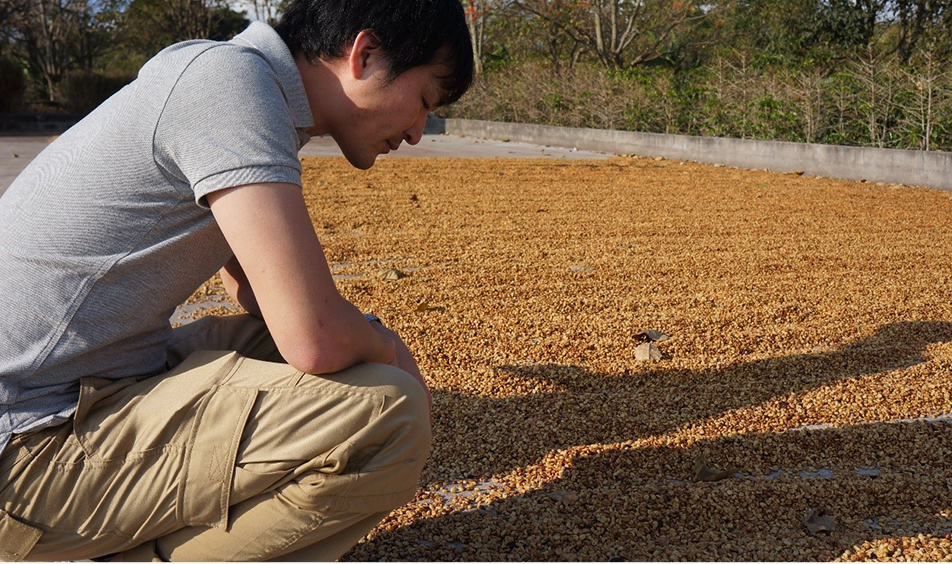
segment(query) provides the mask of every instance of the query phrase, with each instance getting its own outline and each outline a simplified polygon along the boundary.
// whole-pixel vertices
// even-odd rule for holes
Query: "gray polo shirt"
[[[301,185],[298,153],[313,122],[299,72],[286,45],[269,26],[256,22],[230,42],[192,41],[168,47],[145,65],[135,80],[46,148],[0,197],[0,451],[14,434],[66,421],[75,409],[80,377],[118,378],[155,373],[164,367],[171,330],[169,319],[175,307],[221,267],[232,254],[203,198],[212,191],[248,183],[283,182]]]

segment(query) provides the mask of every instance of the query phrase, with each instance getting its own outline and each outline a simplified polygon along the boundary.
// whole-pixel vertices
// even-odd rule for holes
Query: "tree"
[[[272,26],[276,24],[287,0],[246,0],[244,3],[250,6],[257,21],[265,22]]]
[[[904,71],[903,75],[914,86],[912,97],[904,105],[907,129],[911,130],[909,137],[917,140],[919,149],[929,151],[932,147],[932,141],[936,134],[938,109],[942,104],[947,96],[947,86],[949,74],[943,67],[932,52],[924,52],[915,60],[919,69],[912,71]]]
[[[897,26],[896,50],[903,62],[907,63],[912,59],[923,42],[928,44],[925,48],[931,53],[942,56],[948,56],[952,50],[952,0],[895,0],[891,10],[895,14]]]
[[[76,69],[89,70],[96,58],[109,49],[112,42],[112,35],[95,0],[27,0],[25,8],[18,12],[8,22],[15,47],[15,55],[26,63],[32,77],[40,83],[41,89],[50,101],[57,102],[56,86],[68,70]]]
[[[669,48],[690,33],[694,25],[707,16],[709,12],[703,2],[692,0],[679,1],[661,0],[514,0],[514,4],[526,12],[549,23],[554,28],[563,32],[586,51],[592,53],[604,67],[611,69],[628,68],[665,57]]]
[[[176,42],[193,39],[228,40],[247,26],[248,22],[244,15],[233,10],[226,5],[223,0],[133,0],[123,12],[121,23],[123,40],[126,47],[126,56],[135,60],[133,66],[139,66],[162,49]]]
[[[877,24],[885,18],[889,0],[822,0],[819,7],[819,26],[816,32],[817,38],[844,51],[848,55],[850,51],[855,52],[867,49],[872,45],[877,29]]]
[[[869,144],[881,148],[885,147],[892,131],[894,114],[897,107],[897,89],[895,72],[888,57],[878,54],[871,46],[861,59],[851,64],[853,70],[852,74],[859,82],[862,89],[858,98],[860,111],[865,123]]]
[[[540,54],[547,58],[553,71],[557,74],[565,61],[570,68],[584,51],[583,45],[568,34],[572,28],[568,19],[575,15],[575,3],[558,0],[524,0],[511,2],[508,17],[510,28],[519,28],[523,39],[520,43],[525,54],[529,56]]]
[[[16,22],[22,21],[24,13],[29,6],[29,0],[0,0],[0,57],[4,56],[11,45],[16,33]]]
[[[473,48],[474,67],[476,74],[483,74],[483,56],[486,26],[487,20],[490,16],[492,0],[464,0],[463,4],[466,16],[468,28]]]

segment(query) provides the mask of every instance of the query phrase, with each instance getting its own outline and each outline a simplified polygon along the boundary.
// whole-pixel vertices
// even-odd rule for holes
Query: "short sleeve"
[[[230,44],[225,44],[204,50],[184,70],[172,90],[156,126],[153,149],[157,164],[192,189],[197,204],[207,207],[204,196],[217,190],[251,183],[280,182],[301,185],[301,166],[297,155],[299,138],[294,127],[290,108],[276,73],[263,56],[252,49]]]

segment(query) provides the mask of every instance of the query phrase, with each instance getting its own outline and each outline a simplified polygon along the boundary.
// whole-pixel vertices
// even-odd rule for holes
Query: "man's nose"
[[[415,121],[411,128],[405,131],[404,140],[411,145],[415,145],[419,143],[422,137],[428,113],[429,112],[421,112],[422,115]]]

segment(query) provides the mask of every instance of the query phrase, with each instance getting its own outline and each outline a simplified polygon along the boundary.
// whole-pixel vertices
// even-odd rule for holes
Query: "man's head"
[[[440,105],[455,102],[468,90],[473,78],[473,53],[463,10],[459,0],[292,0],[275,28],[294,56],[302,55],[309,61],[342,57],[361,31],[370,30],[380,42],[379,46],[389,59],[391,79],[414,67],[443,63],[454,71],[443,82],[446,97]]]
[[[418,143],[427,113],[438,106],[454,102],[468,90],[473,80],[473,53],[464,13],[458,0],[292,0],[276,28],[298,62],[309,98],[318,133],[329,133],[337,142],[351,163],[360,168],[370,167],[377,155],[396,148],[403,141]]]

